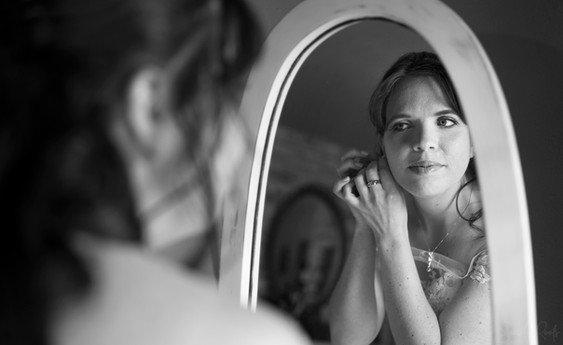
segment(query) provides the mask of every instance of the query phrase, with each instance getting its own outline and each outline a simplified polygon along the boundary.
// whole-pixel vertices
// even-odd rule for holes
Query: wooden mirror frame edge
[[[315,48],[332,35],[357,21],[373,19],[384,19],[409,27],[427,41],[443,62],[455,86],[471,130],[482,197],[492,275],[494,344],[537,344],[535,293],[530,232],[525,192],[519,156],[508,108],[499,81],[485,52],[474,34],[458,15],[441,2],[433,0],[307,0],[298,5],[280,21],[267,38],[261,58],[251,71],[239,111],[249,130],[254,145],[252,162],[245,167],[246,195],[235,215],[223,220],[219,289],[221,293],[239,301],[243,307],[255,310],[257,301],[262,217],[270,162],[276,131],[284,101],[293,80],[301,65]]]

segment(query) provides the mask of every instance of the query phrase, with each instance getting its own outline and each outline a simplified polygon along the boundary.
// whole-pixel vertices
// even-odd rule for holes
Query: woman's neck
[[[460,217],[456,206],[459,205],[460,211],[463,211],[471,201],[472,190],[472,186],[467,186],[457,195],[462,183],[453,186],[442,194],[426,198],[421,198],[413,196],[410,201],[409,210],[409,214],[414,214],[419,228],[425,232],[431,238],[441,238],[457,226],[459,222],[462,218]]]

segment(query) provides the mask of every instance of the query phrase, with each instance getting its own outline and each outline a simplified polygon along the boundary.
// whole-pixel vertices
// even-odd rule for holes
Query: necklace
[[[435,252],[448,236],[450,234],[449,230],[434,248],[435,249],[431,250],[428,254],[427,267],[427,272],[430,272],[431,270],[431,265],[434,260],[434,254]],[[425,238],[423,238],[427,246],[427,248],[430,248]]]

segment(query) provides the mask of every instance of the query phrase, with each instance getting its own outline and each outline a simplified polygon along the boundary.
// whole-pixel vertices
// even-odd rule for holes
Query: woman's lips
[[[420,174],[426,174],[434,172],[444,167],[445,165],[432,161],[419,161],[413,163],[409,165],[408,169],[415,173]]]

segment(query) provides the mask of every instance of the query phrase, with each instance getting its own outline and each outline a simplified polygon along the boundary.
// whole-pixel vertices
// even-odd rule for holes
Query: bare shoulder
[[[310,342],[298,326],[291,320],[272,310],[266,309],[260,309],[257,313],[253,314],[247,313],[248,317],[241,318],[240,322],[236,322],[231,328],[232,334],[242,341],[240,343],[252,345],[261,345],[265,344],[278,345],[301,345],[310,344]],[[218,345],[236,343],[240,342],[232,342],[232,337],[216,343]]]
[[[133,343],[141,345],[147,344],[222,344],[307,344],[306,339],[297,326],[273,311],[267,310],[254,314],[241,309],[238,305],[219,296],[214,283],[196,275],[189,274],[177,267],[150,255],[136,248],[118,245],[90,245],[87,257],[92,269],[95,285],[89,295],[79,301],[68,301],[55,318],[54,344],[77,344],[92,345]]]
[[[452,300],[439,316],[440,325],[442,336],[442,344],[492,344],[492,320],[491,297],[491,279],[488,262],[488,253],[485,234],[474,229],[467,224],[466,229],[467,236],[460,239],[457,253],[460,255],[460,260],[467,265],[467,274]],[[483,219],[479,219],[476,225],[481,227]]]
[[[218,295],[214,283],[203,280],[196,276],[183,276],[184,280],[191,290],[185,290],[184,295],[189,304],[180,314],[186,324],[195,325],[183,334],[185,338],[198,339],[198,344],[222,345],[227,344],[234,344],[261,345],[265,344],[280,345],[293,345],[310,344],[302,331],[295,322],[284,315],[266,306],[260,307],[258,311],[254,313],[244,310],[236,303]],[[194,324],[193,311],[197,311],[197,323]],[[196,294],[200,298],[193,298]]]
[[[439,316],[439,320],[442,333],[442,344],[492,344],[492,328],[491,287],[489,279],[477,279],[474,275],[476,271],[471,271],[468,277],[464,278],[461,285],[452,300]]]

